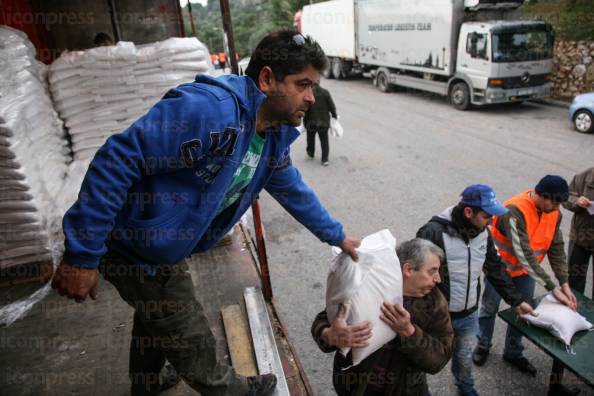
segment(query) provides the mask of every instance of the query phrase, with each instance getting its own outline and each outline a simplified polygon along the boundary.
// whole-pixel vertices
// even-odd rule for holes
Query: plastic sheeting
[[[63,125],[53,107],[46,81],[47,67],[35,59],[35,50],[24,33],[7,27],[0,27],[0,268],[4,269],[25,264],[51,261],[55,266],[62,253],[61,213],[56,204],[63,189],[70,153],[65,136]],[[49,285],[28,297],[0,308],[0,324],[9,325],[20,317],[47,294]]]
[[[109,136],[124,130],[160,99],[166,91],[182,83],[193,81],[197,73],[211,72],[212,68],[208,51],[205,46],[195,38],[171,38],[160,42],[136,46],[130,42],[118,42],[116,46],[100,47],[87,50],[65,53],[50,66],[49,75],[50,86],[56,107],[69,130],[75,160],[89,161]]]
[[[46,67],[35,59],[35,50],[24,34],[16,30],[2,27],[0,31],[0,157],[0,268],[6,268],[21,264],[51,260],[52,243],[59,231],[55,202],[63,187],[69,153],[62,123],[54,109],[45,81]]]
[[[60,262],[63,252],[62,216],[76,200],[79,189],[89,164],[96,151],[110,135],[124,130],[159,100],[166,91],[182,83],[193,81],[197,73],[213,72],[207,48],[195,38],[173,38],[160,42],[137,46],[129,42],[121,42],[114,46],[65,53],[48,68],[35,59],[35,49],[22,32],[6,27],[0,27],[0,268],[43,260],[51,260],[55,266]],[[49,283],[27,297],[0,307],[0,325],[8,326],[23,316],[50,292]],[[65,138],[64,126],[68,127],[74,160]]]

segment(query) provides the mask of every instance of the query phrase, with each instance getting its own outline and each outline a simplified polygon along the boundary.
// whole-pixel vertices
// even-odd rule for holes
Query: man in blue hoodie
[[[110,137],[98,151],[88,169],[77,200],[64,216],[65,254],[51,285],[60,293],[81,302],[89,295],[94,299],[97,293],[98,270],[115,286],[123,299],[135,309],[129,369],[133,395],[153,395],[159,392],[158,374],[167,359],[186,382],[203,395],[269,395],[275,390],[276,378],[272,374],[246,378],[238,375],[233,368],[216,360],[215,341],[199,302],[195,299],[192,282],[183,259],[194,253],[203,252],[214,246],[242,216],[263,189],[269,192],[284,208],[322,241],[341,248],[356,260],[359,241],[346,236],[340,223],[331,217],[291,163],[290,144],[300,135],[296,129],[308,108],[314,103],[313,87],[319,80],[319,74],[327,65],[327,59],[318,44],[294,31],[284,31],[267,35],[255,49],[244,77],[230,75],[217,78],[199,74],[195,81],[171,90],[146,114],[125,131]]]

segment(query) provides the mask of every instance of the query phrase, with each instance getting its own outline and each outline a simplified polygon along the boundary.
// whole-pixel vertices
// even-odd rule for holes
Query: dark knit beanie
[[[555,175],[547,175],[541,179],[538,183],[535,188],[535,192],[539,195],[543,197],[551,200],[556,203],[561,203],[567,201],[569,197],[569,189],[568,184],[565,179],[559,176]]]

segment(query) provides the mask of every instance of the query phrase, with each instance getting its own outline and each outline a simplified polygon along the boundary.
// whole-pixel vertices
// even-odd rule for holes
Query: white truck
[[[354,73],[370,77],[381,91],[387,92],[394,86],[408,87],[447,96],[456,109],[465,110],[474,105],[515,102],[548,96],[552,77],[553,49],[554,35],[551,27],[544,22],[517,19],[518,8],[525,0],[331,0],[303,7],[300,19],[301,33],[311,36],[320,43],[330,60],[331,66],[324,74],[329,78],[343,78]]]

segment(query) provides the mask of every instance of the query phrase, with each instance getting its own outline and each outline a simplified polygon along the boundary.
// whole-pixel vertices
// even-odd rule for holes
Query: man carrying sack
[[[158,375],[166,359],[190,386],[204,396],[266,396],[275,391],[276,376],[268,374],[247,378],[238,375],[233,368],[217,360],[216,342],[200,303],[195,297],[192,281],[185,258],[192,254],[209,250],[238,222],[263,189],[269,192],[284,208],[322,241],[341,248],[356,261],[358,241],[346,236],[340,223],[331,217],[291,163],[290,144],[300,135],[296,129],[308,109],[314,102],[313,89],[328,61],[318,44],[293,30],[268,34],[256,47],[244,76],[227,75],[217,78],[198,74],[196,81],[172,89],[146,114],[125,131],[109,138],[96,154],[84,179],[78,200],[64,216],[65,254],[52,283],[59,293],[80,302],[97,295],[98,270],[114,285],[123,299],[135,309],[130,350],[129,374],[132,384],[132,395],[157,395],[160,389]],[[283,53],[283,57],[271,57],[270,53]]]

